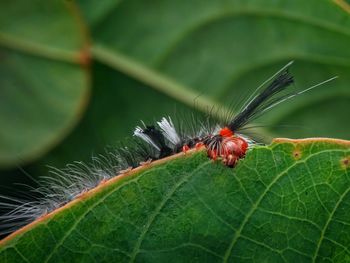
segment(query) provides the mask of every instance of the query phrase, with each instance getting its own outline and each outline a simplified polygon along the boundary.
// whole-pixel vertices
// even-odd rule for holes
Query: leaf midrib
[[[61,61],[67,62],[75,64],[79,63],[78,56],[79,58],[79,52],[75,51],[70,51],[59,48],[52,47],[36,42],[25,40],[21,38],[16,37],[0,32],[0,45],[5,48],[12,50],[21,52],[30,55],[34,55],[40,57],[47,58],[52,60]]]

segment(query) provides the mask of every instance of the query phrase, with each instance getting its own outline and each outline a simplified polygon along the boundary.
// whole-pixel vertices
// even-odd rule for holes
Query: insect
[[[281,103],[303,93],[308,91],[334,79],[332,78],[317,84],[307,89],[297,92],[288,92],[290,93],[280,94],[295,82],[289,71],[289,67],[294,63],[291,61],[275,74],[258,87],[243,106],[238,114],[231,120],[222,124],[216,124],[213,128],[192,137],[180,136],[170,118],[164,118],[159,122],[157,122],[157,127],[153,125],[149,126],[144,125],[144,128],[138,127],[135,130],[134,135],[140,138],[156,150],[160,155],[150,157],[152,160],[162,158],[180,152],[181,150],[185,152],[190,149],[203,146],[206,148],[208,157],[214,160],[221,159],[224,164],[229,167],[234,167],[237,162],[240,158],[244,157],[249,147],[255,143],[251,140],[237,132],[253,120],[259,117],[269,110]]]
[[[242,128],[271,109],[283,102],[326,83],[337,77],[331,78],[299,92],[287,92],[288,88],[294,81],[288,69],[294,62],[290,62],[259,86],[251,95],[235,116],[227,121],[218,122],[209,114],[203,119],[192,117],[191,129],[182,125],[175,125],[170,117],[164,117],[159,121],[151,125],[143,124],[135,128],[132,139],[124,144],[114,148],[106,150],[106,154],[93,157],[90,165],[78,161],[61,169],[51,168],[51,175],[41,179],[38,188],[30,189],[26,194],[27,198],[19,198],[0,195],[0,211],[7,211],[0,216],[0,234],[7,234],[62,206],[76,198],[83,193],[97,186],[101,183],[126,171],[152,161],[164,158],[180,152],[186,152],[191,149],[204,148],[209,158],[220,161],[228,167],[235,167],[238,161],[245,156],[248,150],[257,143],[240,132]]]

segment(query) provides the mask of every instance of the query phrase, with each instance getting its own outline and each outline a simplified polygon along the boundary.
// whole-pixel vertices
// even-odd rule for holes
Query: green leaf
[[[10,166],[38,158],[62,140],[78,121],[86,105],[89,93],[89,87],[86,66],[86,41],[82,29],[72,13],[74,12],[71,5],[64,5],[62,1],[45,1],[5,0],[0,2],[0,128],[0,166]]]
[[[2,241],[0,251],[0,262],[186,262],[347,262],[350,258],[350,142],[324,139],[293,140],[281,139],[268,146],[256,146],[233,170],[210,160],[202,152],[172,157],[132,171],[105,183],[58,210],[40,219]]]

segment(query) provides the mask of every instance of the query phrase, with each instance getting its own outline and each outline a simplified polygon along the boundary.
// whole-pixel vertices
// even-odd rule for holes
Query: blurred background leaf
[[[266,115],[260,122],[265,125],[261,131],[264,136],[310,137],[323,136],[350,139],[350,127],[348,111],[350,103],[350,20],[347,3],[342,1],[315,0],[281,1],[226,1],[127,1],[109,0],[97,2],[92,0],[64,1],[56,0],[47,2],[38,0],[28,3],[22,0],[0,2],[0,157],[2,167],[25,165],[25,169],[35,176],[46,174],[46,164],[60,167],[75,160],[88,160],[92,155],[103,151],[104,147],[131,135],[133,127],[141,120],[151,121],[162,116],[191,110],[196,102],[199,110],[205,109],[206,105],[229,106],[233,103],[238,104],[262,82],[288,61],[296,60],[292,70],[296,78],[296,89],[303,89],[336,75],[339,79],[284,105]],[[1,171],[2,180],[21,181],[20,172],[14,168]],[[89,79],[92,80],[91,98],[87,105],[86,100],[89,89]]]
[[[44,2],[40,1],[6,1],[1,1],[0,14],[0,129],[0,166],[8,166],[32,160],[41,156],[63,139],[77,122],[85,108],[89,91],[88,72],[82,66],[79,59],[84,45],[84,37],[72,14],[61,2],[55,1]]]

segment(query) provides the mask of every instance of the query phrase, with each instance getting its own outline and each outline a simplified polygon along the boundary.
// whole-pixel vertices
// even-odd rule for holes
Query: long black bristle
[[[279,101],[285,99],[286,96],[274,97],[277,94],[281,92],[294,82],[293,78],[288,71],[288,67],[279,73],[267,87],[251,100],[245,108],[229,123],[228,127],[233,131],[237,131],[245,125],[250,121],[256,117],[260,115],[260,113]]]

